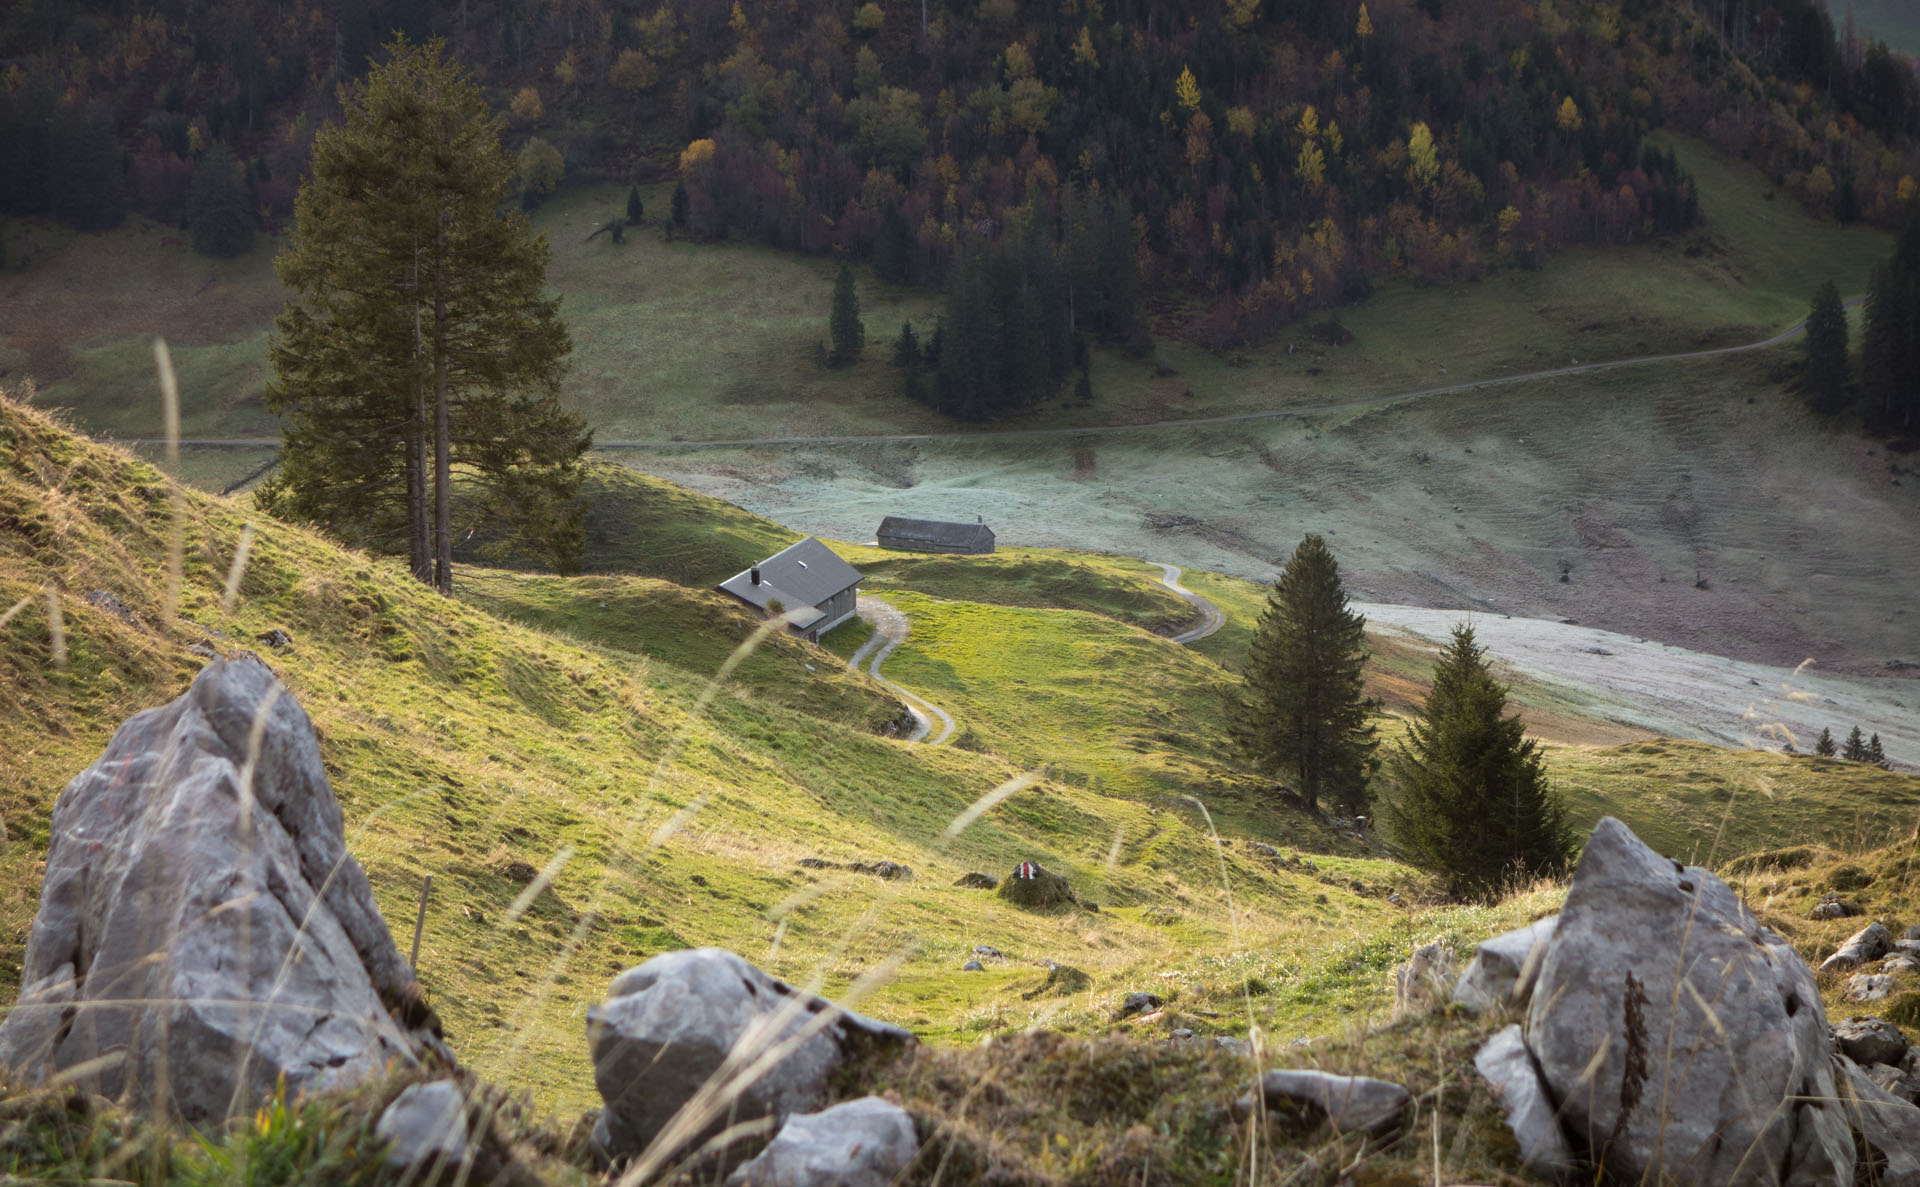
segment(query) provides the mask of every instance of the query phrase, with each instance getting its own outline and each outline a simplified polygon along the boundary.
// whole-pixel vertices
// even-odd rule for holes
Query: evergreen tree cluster
[[[1884,768],[1890,765],[1878,732],[1867,738],[1859,726],[1855,725],[1843,746],[1836,745],[1830,730],[1824,727],[1816,740],[1814,754],[1819,757],[1838,757],[1850,762],[1863,762]]]
[[[1450,895],[1475,900],[1492,900],[1517,883],[1562,872],[1574,847],[1560,802],[1551,788],[1537,744],[1526,737],[1520,718],[1506,715],[1508,687],[1494,678],[1470,626],[1458,625],[1436,667],[1422,715],[1410,724],[1406,741],[1391,753],[1386,764],[1396,791],[1383,812],[1394,843],[1415,863],[1442,872]]]
[[[81,230],[103,230],[120,224],[126,209],[123,151],[105,106],[77,101],[62,92],[56,75],[35,69],[8,86],[0,81],[0,214],[52,217]]]

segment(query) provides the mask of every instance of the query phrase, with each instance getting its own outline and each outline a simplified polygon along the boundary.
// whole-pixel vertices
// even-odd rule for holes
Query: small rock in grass
[[[1819,965],[1821,971],[1850,969],[1885,955],[1893,949],[1893,937],[1884,925],[1876,921],[1853,935],[1834,953]]]
[[[274,651],[283,650],[292,645],[293,639],[289,633],[279,628],[273,628],[257,636],[258,640]]]
[[[1002,959],[1003,955],[999,949],[989,945],[976,945],[973,950],[975,955],[986,958]]]
[[[1909,1051],[1909,1041],[1897,1026],[1882,1019],[1857,1017],[1834,1024],[1832,1030],[1834,1042],[1845,1055],[1862,1065],[1879,1064],[1898,1065]]]
[[[911,881],[913,876],[912,870],[905,865],[889,860],[884,859],[872,862],[854,861],[847,868],[855,872],[872,875],[885,880]]]
[[[1158,1009],[1164,1004],[1163,999],[1149,992],[1135,992],[1127,995],[1115,1017],[1117,1020]]]
[[[796,864],[802,868],[813,869],[833,869],[840,868],[837,863],[832,862],[816,857],[805,857],[798,860]]]
[[[1161,906],[1147,908],[1141,915],[1142,922],[1158,926],[1169,926],[1180,920],[1177,912],[1170,908]]]
[[[1085,972],[1073,967],[1049,962],[1048,976],[1040,985],[1021,995],[1025,1001],[1049,995],[1065,995],[1083,991],[1090,987],[1091,979]]]
[[[436,1174],[453,1172],[471,1158],[471,1141],[465,1102],[457,1084],[443,1080],[410,1085],[386,1107],[375,1126],[375,1137],[390,1144],[384,1159],[391,1166],[417,1169],[422,1179],[431,1181]]]
[[[970,959],[962,965],[962,971],[984,971],[984,965],[977,959]]]
[[[878,1097],[867,1097],[836,1105],[817,1113],[789,1117],[772,1142],[757,1157],[736,1169],[725,1181],[727,1187],[887,1187],[899,1180],[919,1153],[920,1143],[912,1117],[900,1106]]]
[[[976,872],[971,872],[964,875],[953,884],[958,887],[970,889],[993,890],[998,886],[999,880],[990,875]]]
[[[1261,1080],[1258,1093],[1267,1109],[1303,1108],[1322,1116],[1339,1133],[1365,1133],[1377,1137],[1387,1137],[1403,1126],[1412,1098],[1404,1087],[1371,1077],[1344,1076],[1315,1070],[1282,1070],[1267,1073]],[[1244,1118],[1254,1110],[1255,1093],[1248,1093],[1236,1103],[1236,1114]]]
[[[1855,974],[1847,980],[1844,992],[1846,1000],[1863,1003],[1884,999],[1892,994],[1896,986],[1896,978],[1890,974]]]
[[[1903,952],[1898,952],[1885,958],[1880,967],[1882,972],[1887,974],[1904,973],[1920,973],[1920,960],[1910,954]]]

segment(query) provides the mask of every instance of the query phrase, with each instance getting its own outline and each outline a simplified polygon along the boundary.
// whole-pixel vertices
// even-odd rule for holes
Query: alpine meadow
[[[0,1179],[151,1186],[1126,1187],[1393,1184],[1920,1185],[1920,22],[1886,0],[845,0],[671,0],[0,3]]]

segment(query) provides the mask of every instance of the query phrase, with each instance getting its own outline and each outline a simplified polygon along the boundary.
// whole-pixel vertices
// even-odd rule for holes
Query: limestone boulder
[[[1893,951],[1894,937],[1885,925],[1876,921],[1852,935],[1838,950],[1823,961],[1820,967],[1821,971],[1838,970],[1844,971],[1878,959]]]
[[[1853,1135],[1836,1099],[1828,1024],[1812,974],[1782,938],[1758,923],[1732,890],[1711,873],[1660,857],[1614,818],[1602,819],[1587,842],[1541,968],[1527,1014],[1525,1039],[1577,1151],[1600,1164],[1615,1181],[1725,1183],[1756,1181],[1756,1167],[1781,1184],[1850,1182],[1854,1167]]]
[[[1481,942],[1473,959],[1454,987],[1453,1000],[1476,1015],[1496,1009],[1524,1010],[1527,1006],[1547,943],[1552,937],[1558,919],[1555,915]]]
[[[458,1085],[445,1079],[407,1086],[383,1111],[375,1125],[375,1137],[388,1144],[385,1159],[391,1167],[411,1169],[422,1180],[455,1175],[472,1160],[473,1145],[464,1095]]]
[[[606,1001],[587,1010],[587,1028],[596,1085],[605,1104],[592,1136],[596,1154],[608,1161],[642,1153],[659,1138],[668,1150],[685,1149],[735,1122],[813,1112],[825,1104],[832,1077],[849,1061],[914,1041],[908,1031],[864,1017],[772,977],[731,952],[711,948],[668,952],[620,975],[610,985]]]
[[[54,809],[41,903],[27,939],[19,1002],[0,1025],[0,1063],[16,1086],[58,1079],[101,1095],[160,1105],[196,1125],[250,1112],[284,1080],[290,1095],[343,1087],[419,1061],[437,1042],[435,1023],[374,902],[365,873],[345,847],[341,812],[328,784],[312,724],[290,693],[255,659],[210,662],[177,701],[132,717],[119,728],[101,758],[67,785]]]
[[[912,1117],[897,1105],[878,1097],[867,1097],[836,1105],[817,1113],[789,1117],[772,1142],[758,1156],[737,1168],[725,1181],[728,1187],[892,1187],[918,1156],[920,1142]]]

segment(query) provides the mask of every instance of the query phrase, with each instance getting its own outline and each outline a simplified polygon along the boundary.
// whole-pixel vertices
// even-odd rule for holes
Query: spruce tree
[[[676,183],[670,202],[670,217],[672,225],[685,227],[689,219],[690,199],[684,181]]]
[[[222,258],[233,258],[245,253],[252,245],[255,221],[237,157],[224,143],[217,143],[205,151],[195,164],[186,200],[185,219],[194,250],[202,254]]]
[[[837,365],[857,359],[864,346],[864,326],[860,319],[859,301],[850,266],[843,261],[836,277],[833,294],[830,324],[833,363]]]
[[[1362,616],[1349,610],[1335,558],[1321,536],[1308,533],[1290,557],[1276,581],[1256,629],[1244,671],[1244,686],[1229,707],[1229,730],[1236,748],[1248,767],[1270,777],[1289,777],[1309,809],[1325,799],[1357,814],[1366,810],[1366,785],[1374,767],[1374,730],[1367,717],[1379,706],[1363,694],[1363,668],[1368,654]]]
[[[314,143],[311,178],[297,196],[295,230],[275,269],[294,295],[276,322],[266,400],[285,425],[282,467],[262,497],[277,512],[322,524],[352,541],[407,553],[414,576],[450,592],[454,476],[479,488],[478,510],[501,517],[524,540],[539,542],[557,569],[577,565],[582,530],[575,500],[588,436],[581,422],[557,403],[570,343],[555,300],[544,293],[548,247],[509,205],[516,163],[500,144],[501,123],[468,73],[447,58],[442,42],[419,47],[398,39],[387,48],[388,60],[344,93],[345,123],[324,128]]]
[[[897,337],[894,347],[892,360],[895,366],[908,370],[917,370],[920,364],[921,353],[918,339],[910,321],[903,321],[900,333]]]
[[[1816,740],[1814,754],[1820,757],[1834,757],[1837,751],[1836,744],[1829,729],[1824,727]]]
[[[1506,716],[1508,687],[1494,678],[1469,626],[1459,625],[1435,669],[1432,689],[1421,716],[1410,724],[1406,741],[1391,752],[1387,763],[1395,790],[1383,814],[1394,842],[1411,861],[1442,873],[1450,895],[1488,901],[1520,879],[1556,874],[1564,869],[1573,847],[1559,800],[1549,785],[1541,755],[1517,716]]]
[[[1886,757],[1881,739],[1877,733],[1872,734],[1865,748],[1865,761],[1884,768],[1889,768],[1890,764]]]
[[[629,225],[639,226],[643,220],[644,208],[642,200],[636,186],[630,186],[626,202],[626,220]]]
[[[1845,312],[1837,286],[1830,279],[1816,290],[1806,323],[1806,379],[1811,402],[1816,411],[1830,415],[1839,411],[1844,406],[1848,367],[1848,329]]]
[[[1868,755],[1868,748],[1861,730],[1856,724],[1848,736],[1841,753],[1841,757],[1848,761],[1855,762],[1867,761]]]

